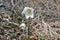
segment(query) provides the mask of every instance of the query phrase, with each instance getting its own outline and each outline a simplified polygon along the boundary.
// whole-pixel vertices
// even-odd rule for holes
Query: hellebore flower
[[[32,18],[34,17],[34,9],[30,7],[25,7],[23,11],[22,12],[23,16],[24,14],[27,20],[29,17]]]

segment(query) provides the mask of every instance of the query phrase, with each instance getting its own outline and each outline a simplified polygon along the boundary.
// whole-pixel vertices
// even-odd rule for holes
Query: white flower
[[[25,29],[26,26],[25,23],[22,23],[20,26],[21,29]]]
[[[25,7],[23,11],[22,10],[22,14],[24,14],[27,20],[29,17],[32,18],[34,17],[34,9],[29,7]]]
[[[0,3],[0,6],[4,5],[2,4],[4,3]]]

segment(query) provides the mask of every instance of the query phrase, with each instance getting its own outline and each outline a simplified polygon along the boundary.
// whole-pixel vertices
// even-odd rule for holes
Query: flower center
[[[27,9],[26,13],[27,11],[27,15],[30,15],[31,14],[31,10],[29,9]]]

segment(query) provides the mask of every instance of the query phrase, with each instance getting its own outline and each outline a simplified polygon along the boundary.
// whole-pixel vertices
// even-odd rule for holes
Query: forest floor
[[[60,40],[60,0],[0,0],[0,40]],[[29,21],[25,18],[26,17],[22,15],[22,10],[23,12],[24,7],[30,7],[34,8],[34,18],[29,20],[31,21],[29,23],[26,21]],[[20,27],[20,25],[23,23],[27,24],[26,25],[25,29],[24,27]],[[28,34],[28,25],[30,25],[30,31],[31,31],[29,36]],[[3,5],[1,5],[2,2]]]

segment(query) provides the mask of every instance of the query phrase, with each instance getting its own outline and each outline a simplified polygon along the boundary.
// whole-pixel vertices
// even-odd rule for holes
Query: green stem
[[[27,20],[27,21],[28,33],[28,40],[31,38],[29,36],[31,35],[30,28],[30,19]]]
[[[30,35],[30,19],[27,20],[28,31],[28,35]]]

